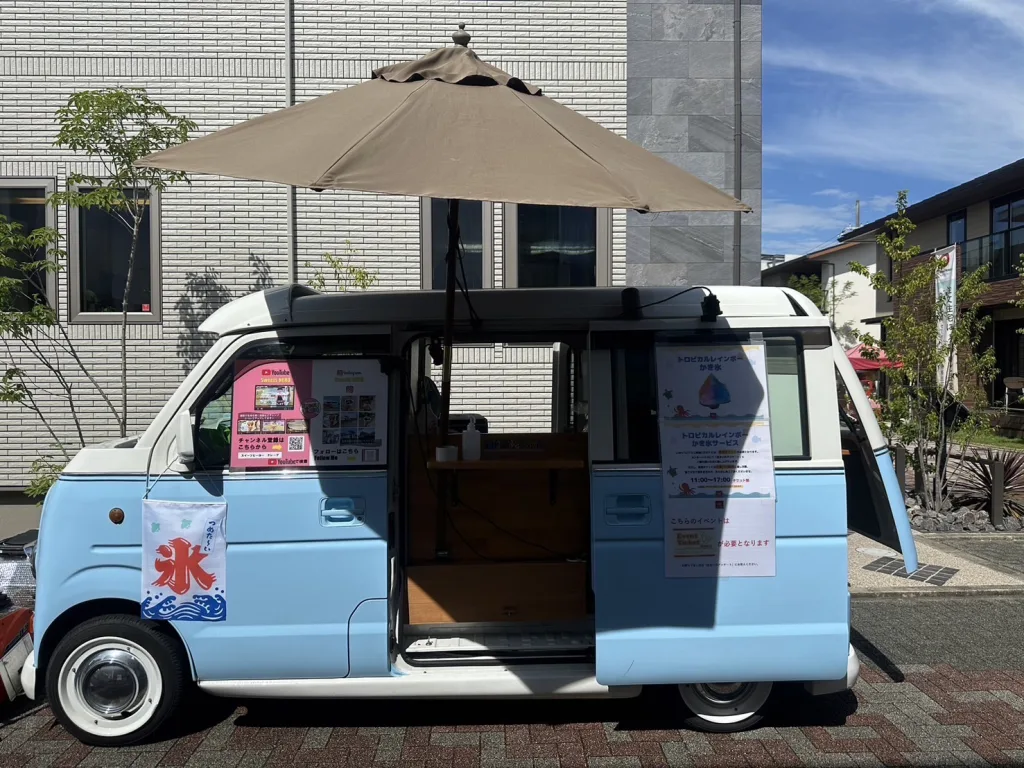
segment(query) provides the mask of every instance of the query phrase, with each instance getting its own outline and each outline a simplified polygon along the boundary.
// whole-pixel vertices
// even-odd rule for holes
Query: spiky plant
[[[1024,460],[1024,454],[1007,451],[994,451],[987,449],[985,459],[978,461],[965,460],[952,480],[952,496],[959,505],[979,509],[986,509],[990,507],[994,487],[993,474],[993,463],[997,461],[1002,462],[1004,469],[1003,494],[1003,514],[1020,519],[1024,518]]]

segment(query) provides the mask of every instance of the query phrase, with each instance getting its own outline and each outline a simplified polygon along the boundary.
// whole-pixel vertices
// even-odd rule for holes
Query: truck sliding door
[[[838,680],[845,674],[849,647],[846,508],[836,439],[832,461],[813,461],[811,432],[819,428],[810,419],[834,419],[834,401],[822,396],[821,383],[834,377],[827,329],[791,330],[758,329],[695,333],[673,332],[665,339],[656,330],[594,323],[591,328],[589,366],[591,489],[597,680],[606,685],[673,684],[730,681]],[[761,343],[754,334],[764,333],[776,490],[775,575],[746,577],[693,574],[680,578],[670,566],[662,473],[671,470],[674,458],[661,455],[658,413],[666,388],[658,383],[657,350],[659,346]],[[738,543],[721,541],[719,547]]]

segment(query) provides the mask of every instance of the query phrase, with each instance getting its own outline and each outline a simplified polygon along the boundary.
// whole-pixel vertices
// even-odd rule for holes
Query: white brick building
[[[702,92],[731,78],[731,72],[702,66],[704,51],[720,58],[732,36],[731,24],[711,22],[733,13],[731,0],[650,4],[621,0],[515,0],[354,2],[350,0],[151,0],[145,4],[88,0],[0,0],[0,214],[16,214],[65,184],[69,172],[91,170],[75,155],[54,148],[55,112],[75,90],[119,86],[145,87],[156,101],[198,123],[200,135],[287,105],[290,93],[299,102],[366,79],[374,67],[419,56],[449,41],[457,22],[465,21],[475,50],[488,61],[542,87],[546,94],[646,146],[649,135],[668,158],[732,192],[724,147],[695,145],[685,126],[690,111],[671,101],[668,122],[658,123],[658,99],[644,108],[643,97],[658,83],[649,58],[660,49],[676,83],[691,83]],[[271,284],[306,280],[324,251],[352,251],[352,263],[376,271],[379,289],[411,289],[431,284],[420,253],[429,250],[429,206],[417,199],[297,190],[291,217],[288,189],[277,185],[194,176],[191,184],[167,190],[153,207],[150,278],[129,328],[130,432],[141,430],[206,346],[193,332],[200,321],[225,300]],[[92,276],[112,268],[76,215],[59,209],[46,214],[66,239],[70,260],[49,291],[79,353],[115,403],[120,392],[119,315],[75,311],[97,305]],[[465,363],[475,368],[468,388],[456,393],[456,408],[467,406],[498,419],[500,404],[506,428],[547,427],[548,351],[518,348],[464,349]],[[36,417],[18,406],[0,404],[0,490],[24,487],[33,460],[50,440]],[[745,162],[757,164],[756,179],[743,188],[760,189],[760,3],[743,0],[744,48]],[[505,224],[514,208],[482,206],[482,280],[503,288],[525,279],[524,267],[507,268],[517,251]],[[626,214],[599,212],[593,218],[591,280],[601,285],[627,282]],[[115,436],[118,428],[108,408],[66,359],[61,361],[75,385],[88,441]],[[1,349],[4,365],[21,365],[44,381],[48,373],[23,352]],[[759,213],[744,222],[744,248],[759,253]],[[53,419],[62,437],[76,444],[72,420]],[[699,241],[730,223],[704,218]],[[657,229],[674,238],[690,224],[679,219]],[[636,94],[643,119],[634,126],[626,117]],[[659,262],[658,280],[683,283],[685,268],[673,279]],[[722,234],[723,283],[731,280]],[[643,40],[637,64],[630,49]],[[59,415],[62,407],[54,399],[49,412]]]

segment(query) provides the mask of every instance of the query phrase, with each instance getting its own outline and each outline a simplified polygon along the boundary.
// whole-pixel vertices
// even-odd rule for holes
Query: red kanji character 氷
[[[184,594],[190,589],[192,578],[203,590],[210,590],[216,577],[202,568],[199,563],[208,556],[200,551],[199,546],[192,546],[188,540],[183,538],[176,538],[156,548],[159,557],[155,560],[155,568],[160,575],[153,583],[154,586],[166,587],[178,595]]]

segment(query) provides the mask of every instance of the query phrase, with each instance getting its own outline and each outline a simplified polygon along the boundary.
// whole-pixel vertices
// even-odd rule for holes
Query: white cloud
[[[779,199],[768,198],[764,200],[762,232],[764,236],[762,250],[767,253],[809,253],[833,242],[846,227],[853,225],[855,212],[853,202],[844,202],[833,205],[819,206],[791,202]]]
[[[926,55],[880,56],[862,52],[856,44],[845,50],[793,46],[764,48],[765,68],[822,76],[835,82],[835,87],[823,87],[814,112],[785,116],[764,149],[766,154],[791,158],[824,159],[854,167],[902,173],[956,184],[1024,156],[1024,89],[1016,77],[1024,66],[1024,54],[1006,40],[1000,45],[978,46],[981,56],[967,49],[938,46]],[[986,8],[992,21],[1007,12],[1009,3],[999,0],[932,0],[945,6]],[[1015,33],[1024,38],[1024,13],[1017,8]]]
[[[959,11],[975,17],[981,16],[1007,32],[1024,40],[1024,11],[1022,11],[1020,0],[928,0],[928,5],[939,6],[951,11]]]
[[[851,200],[856,198],[856,194],[839,189],[829,188],[812,193],[816,196],[832,197],[842,199],[846,199]]]

